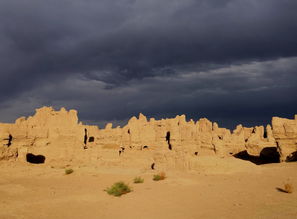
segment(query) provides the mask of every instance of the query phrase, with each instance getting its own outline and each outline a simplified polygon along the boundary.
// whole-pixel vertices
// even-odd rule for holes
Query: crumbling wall
[[[297,117],[293,120],[273,117],[271,125],[246,128],[239,124],[234,131],[221,127],[205,118],[201,118],[196,122],[192,120],[187,121],[185,115],[178,116],[174,118],[157,120],[153,118],[147,119],[142,113],[138,117],[132,117],[124,127],[113,128],[110,122],[103,130],[96,126],[88,126],[78,122],[77,112],[73,110],[68,111],[62,107],[58,112],[50,107],[43,107],[36,110],[35,115],[27,118],[21,117],[13,124],[6,124],[0,123],[0,160],[13,160],[26,161],[26,154],[39,154],[46,157],[45,163],[60,162],[74,162],[78,163],[89,162],[95,162],[105,165],[141,165],[151,168],[152,164],[159,166],[169,166],[179,169],[188,168],[189,163],[201,156],[218,156],[222,157],[231,156],[244,152],[252,156],[261,156],[264,152],[275,151],[270,149],[277,149],[281,157],[281,161],[293,160],[297,150]]]
[[[272,120],[272,132],[274,137],[281,157],[281,161],[286,161],[297,160],[296,154],[297,152],[297,115],[295,115],[295,119],[286,119],[277,117],[273,117]]]

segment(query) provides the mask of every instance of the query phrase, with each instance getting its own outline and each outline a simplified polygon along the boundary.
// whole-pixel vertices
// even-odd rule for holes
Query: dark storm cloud
[[[23,113],[29,113],[32,109],[42,105],[66,106],[80,110],[84,120],[102,121],[107,120],[124,120],[132,114],[142,111],[152,115],[171,115],[185,112],[195,118],[200,113],[218,120],[225,115],[233,117],[242,113],[260,118],[266,109],[259,108],[259,112],[253,112],[255,104],[264,105],[274,110],[283,104],[288,114],[297,109],[293,107],[296,99],[293,93],[297,85],[295,65],[297,53],[297,2],[293,0],[265,0],[261,1],[251,0],[169,0],[160,1],[154,0],[147,1],[131,0],[61,0],[43,1],[29,0],[25,1],[4,0],[0,1],[0,105],[2,109],[1,120]],[[239,110],[235,114],[228,106],[233,106]],[[260,92],[255,100],[254,92]],[[270,115],[275,111],[271,110],[265,115]],[[275,97],[284,99],[276,102]]]
[[[117,124],[122,124],[128,118],[141,112],[150,117],[173,117],[177,114],[185,113],[188,117],[196,120],[201,117],[206,117],[222,125],[233,128],[235,124],[242,123],[247,126],[270,123],[271,116],[282,116],[291,118],[297,110],[296,99],[297,85],[297,75],[295,71],[297,67],[297,58],[283,58],[278,60],[258,62],[253,62],[246,64],[234,65],[198,72],[183,72],[176,75],[171,75],[152,77],[141,80],[131,80],[124,86],[119,86],[112,89],[105,89],[106,83],[95,80],[87,80],[82,76],[73,77],[57,83],[50,83],[45,86],[37,86],[34,90],[24,93],[9,106],[7,108],[14,116],[20,105],[27,114],[32,114],[33,107],[45,105],[53,105],[57,107],[75,108],[80,110],[80,117],[83,121],[102,125],[107,121],[113,121]]]

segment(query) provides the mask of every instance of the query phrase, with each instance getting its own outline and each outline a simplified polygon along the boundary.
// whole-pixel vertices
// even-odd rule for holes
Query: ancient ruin
[[[132,117],[124,127],[113,128],[110,122],[104,129],[100,129],[96,126],[85,125],[78,121],[77,111],[73,110],[67,111],[64,107],[57,111],[50,107],[43,107],[36,110],[35,115],[27,118],[21,117],[12,124],[0,123],[0,140],[1,144],[0,155],[0,160],[8,160],[38,164],[42,163],[53,164],[57,163],[70,164],[80,163],[114,166],[132,166],[152,169],[165,168],[195,170],[197,159],[202,156],[215,156],[224,157],[233,156],[244,159],[250,160],[256,163],[292,161],[297,161],[297,115],[292,119],[273,117],[272,124],[265,127],[259,126],[247,128],[239,124],[234,131],[224,128],[220,128],[218,124],[203,118],[196,122],[192,120],[186,121],[185,115],[177,116],[175,118],[158,120],[152,118],[148,119],[141,113],[138,118]]]

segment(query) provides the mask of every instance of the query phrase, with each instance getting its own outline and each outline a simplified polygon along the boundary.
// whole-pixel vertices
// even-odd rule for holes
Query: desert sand
[[[227,158],[201,157],[201,171],[166,171],[167,178],[162,181],[153,181],[152,176],[157,172],[153,170],[147,170],[120,168],[106,168],[98,166],[70,166],[75,171],[71,174],[65,175],[64,166],[54,166],[43,164],[23,164],[15,162],[0,162],[0,219],[37,219],[114,218],[257,218],[297,218],[297,191],[289,194],[278,191],[278,187],[282,188],[285,182],[289,182],[297,189],[297,162],[259,165],[234,158]],[[103,190],[118,181],[124,181],[132,187],[133,191],[120,197],[115,197],[108,194]],[[136,176],[144,177],[144,184],[134,184],[132,179]]]

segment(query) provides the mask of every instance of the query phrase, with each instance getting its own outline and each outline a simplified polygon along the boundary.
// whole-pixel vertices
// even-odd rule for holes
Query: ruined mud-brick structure
[[[273,161],[277,162],[297,160],[297,115],[292,119],[273,117],[271,125],[247,128],[239,124],[234,131],[224,128],[220,128],[217,123],[213,123],[204,117],[196,122],[192,120],[187,121],[184,115],[169,119],[156,120],[152,118],[148,120],[144,115],[140,114],[138,118],[132,117],[124,127],[113,128],[110,122],[104,129],[100,129],[96,126],[89,126],[78,122],[77,111],[73,110],[68,111],[63,108],[58,112],[49,106],[37,109],[34,116],[26,118],[22,117],[18,119],[12,124],[0,123],[0,160],[11,160],[21,162],[55,164],[92,164],[110,166],[128,166],[153,168],[195,169],[195,162],[202,156],[213,156],[224,157],[233,156],[245,159]]]

